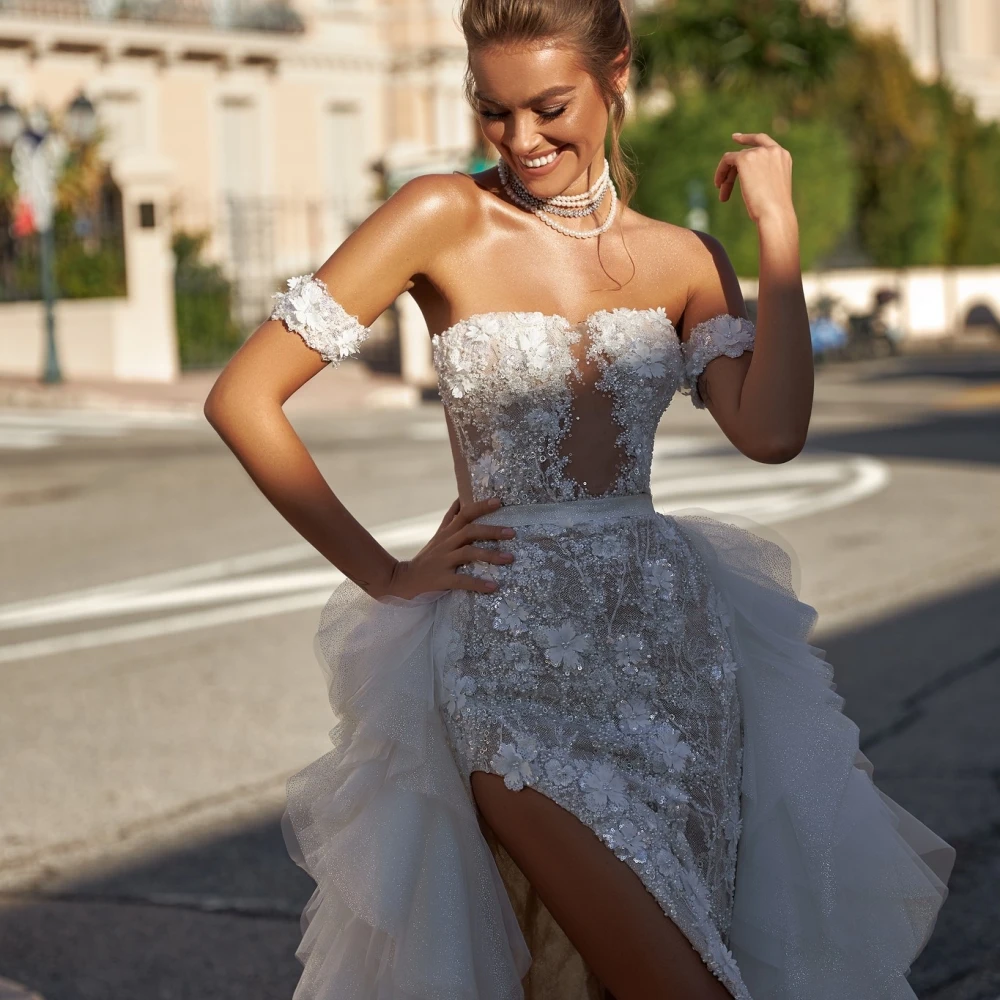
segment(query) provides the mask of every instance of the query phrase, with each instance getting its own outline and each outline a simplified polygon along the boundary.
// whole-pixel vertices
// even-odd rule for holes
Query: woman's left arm
[[[806,440],[813,399],[813,361],[808,315],[803,291],[799,255],[798,224],[792,200],[792,159],[786,150],[765,134],[734,134],[734,139],[746,148],[724,154],[714,177],[721,201],[728,201],[738,177],[746,208],[759,231],[760,272],[756,325],[751,350],[739,357],[718,358],[706,365],[703,373],[696,374],[696,392],[728,437],[745,454],[761,462],[785,462],[799,454]],[[696,325],[722,313],[743,316],[743,303],[731,265],[720,245],[704,238],[712,260],[692,286],[683,326],[688,337]]]

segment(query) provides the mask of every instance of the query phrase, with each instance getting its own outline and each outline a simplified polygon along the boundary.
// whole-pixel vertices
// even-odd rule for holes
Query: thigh
[[[569,811],[530,787],[515,792],[507,788],[499,775],[475,770],[471,776],[472,792],[483,817],[595,975],[616,1000],[732,1000],[728,989],[710,972],[695,949],[662,909],[635,872],[602,843],[590,828]]]

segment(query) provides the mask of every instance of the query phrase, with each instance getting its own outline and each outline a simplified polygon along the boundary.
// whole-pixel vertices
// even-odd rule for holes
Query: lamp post
[[[56,293],[54,269],[55,251],[53,225],[53,216],[57,177],[68,150],[67,139],[83,143],[93,136],[97,123],[93,105],[81,91],[67,108],[61,131],[50,127],[48,115],[40,105],[31,109],[26,118],[10,103],[6,90],[0,96],[0,146],[11,149],[15,180],[19,195],[30,207],[40,241],[41,287],[45,311],[45,359],[42,380],[48,384],[62,381],[55,336],[54,304]]]

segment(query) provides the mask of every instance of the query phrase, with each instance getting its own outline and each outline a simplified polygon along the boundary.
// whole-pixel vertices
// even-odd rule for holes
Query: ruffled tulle
[[[531,957],[493,854],[446,742],[437,699],[431,632],[445,594],[429,594],[412,601],[374,600],[348,580],[335,591],[323,611],[315,644],[337,720],[330,752],[291,778],[282,826],[290,854],[318,884],[302,916],[303,936],[297,955],[305,966],[295,1000],[520,1000]],[[915,997],[904,976],[933,930],[955,855],[952,848],[873,785],[870,763],[858,749],[858,729],[841,711],[843,700],[834,692],[832,669],[808,640],[817,612],[797,599],[793,555],[754,524],[752,532],[699,510],[670,515],[703,558],[730,613],[728,625],[735,647],[744,729],[742,815],[730,947],[753,1000],[901,1000]],[[551,991],[553,1000],[584,994],[580,985]]]
[[[843,699],[835,693],[832,668],[807,639],[817,616],[814,609],[796,599],[797,577],[790,549],[763,536],[771,533],[754,524],[752,531],[703,511],[682,511],[670,515],[702,555],[731,612],[728,626],[736,647],[744,732],[742,827],[737,860],[735,901],[729,944],[751,996],[757,1000],[896,1000],[916,997],[904,976],[927,942],[948,891],[946,885],[955,857],[954,849],[873,785],[871,763],[859,749],[859,729],[842,711]]]
[[[378,602],[347,580],[333,594],[323,611],[314,649],[328,680],[331,705],[339,721],[331,733],[334,749],[289,779],[282,828],[290,855],[318,884],[302,916],[303,938],[297,954],[305,967],[294,1000],[519,1000],[530,957],[501,878],[446,742],[435,696],[429,639],[440,594],[429,594],[411,601],[389,598]]]

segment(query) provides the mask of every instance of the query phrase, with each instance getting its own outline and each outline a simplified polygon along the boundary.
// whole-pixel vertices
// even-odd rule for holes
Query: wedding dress
[[[476,500],[499,495],[504,505],[481,520],[515,527],[513,540],[483,543],[514,552],[513,564],[464,567],[500,584],[490,595],[458,590],[376,601],[349,580],[338,586],[321,614],[315,645],[337,719],[332,750],[290,779],[283,827],[290,854],[318,883],[302,917],[300,1000],[571,1000],[602,997],[600,985],[476,811],[468,776],[476,769],[503,775],[508,789],[534,788],[580,818],[637,876],[737,1000],[900,1000],[915,996],[904,977],[933,930],[955,855],[951,847],[876,788],[821,651],[807,642],[816,612],[795,597],[792,555],[774,542],[714,516],[666,516],[654,510],[649,492],[654,430],[675,393],[686,393],[701,407],[696,378],[713,358],[753,350],[754,324],[725,314],[695,327],[683,344],[663,308],[596,311],[577,325],[558,315],[526,311],[485,312],[463,319],[432,339],[433,357],[460,476],[466,476]],[[310,274],[290,279],[270,314],[333,363],[355,352],[368,331]]]

